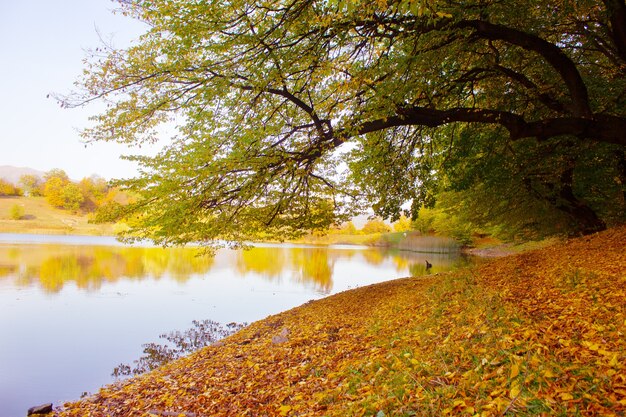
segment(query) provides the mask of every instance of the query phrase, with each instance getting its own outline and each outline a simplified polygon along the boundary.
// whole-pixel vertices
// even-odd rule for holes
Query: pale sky
[[[97,111],[96,106],[79,109],[61,109],[53,98],[45,98],[50,93],[68,93],[73,87],[73,83],[81,72],[85,49],[94,48],[100,45],[98,31],[106,40],[112,37],[115,47],[125,47],[146,29],[142,24],[120,14],[115,15],[111,12],[118,4],[110,0],[24,0],[20,1],[0,0],[0,165],[10,165],[47,171],[53,168],[63,168],[72,179],[78,180],[95,173],[108,179],[135,176],[135,165],[119,159],[119,155],[138,152],[121,145],[109,143],[84,144],[77,131],[88,124],[87,117]]]

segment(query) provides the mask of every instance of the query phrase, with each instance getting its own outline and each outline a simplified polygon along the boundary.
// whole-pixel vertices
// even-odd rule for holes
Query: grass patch
[[[69,211],[54,208],[49,205],[44,197],[0,197],[0,233],[57,234],[100,235],[114,235],[113,224],[90,224],[88,215],[82,214],[75,214]],[[14,215],[15,207],[19,207],[20,214],[19,219]]]

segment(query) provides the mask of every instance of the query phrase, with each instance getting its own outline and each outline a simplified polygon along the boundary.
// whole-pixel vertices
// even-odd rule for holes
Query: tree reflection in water
[[[121,364],[115,367],[111,375],[117,378],[133,375],[138,375],[152,370],[164,364],[200,349],[234,333],[248,324],[231,323],[224,325],[211,320],[193,320],[193,327],[183,331],[175,331],[160,335],[159,338],[167,341],[162,343],[149,343],[142,345],[144,354],[131,365],[127,364]]]
[[[115,282],[121,279],[130,280],[158,279],[166,275],[179,282],[186,282],[192,275],[208,273],[213,264],[213,258],[199,255],[199,250],[191,248],[121,247],[51,245],[26,245],[14,247],[0,247],[0,277],[14,276],[18,285],[25,286],[37,284],[49,293],[58,293],[69,283],[74,283],[78,288],[91,291],[98,290],[105,282]]]
[[[307,285],[312,284],[320,293],[327,293],[331,291],[333,286],[332,276],[335,260],[338,256],[331,249],[325,248],[291,247],[293,246],[279,247],[256,247],[239,252],[236,263],[238,272],[242,274],[255,273],[269,280],[278,280],[287,275],[295,282]]]
[[[193,276],[207,275],[216,264],[216,258],[201,255],[197,248],[174,248],[73,245],[0,245],[0,279],[13,278],[18,286],[38,286],[48,293],[58,293],[70,282],[80,289],[88,291],[98,291],[104,283],[111,283],[123,280],[158,280],[164,277],[180,282],[185,282]],[[461,258],[458,252],[442,253],[424,253],[367,248],[302,247],[293,245],[257,246],[249,250],[222,253],[217,262],[225,262],[232,275],[244,276],[253,273],[269,281],[286,280],[313,288],[322,295],[331,293],[334,285],[333,276],[338,263],[365,263],[378,268],[383,265],[394,265],[398,272],[398,277],[409,275],[416,276],[454,269]],[[432,269],[426,271],[425,260],[429,260],[434,265]]]

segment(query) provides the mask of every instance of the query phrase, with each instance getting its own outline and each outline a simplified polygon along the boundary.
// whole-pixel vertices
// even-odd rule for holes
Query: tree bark
[[[615,46],[621,59],[626,62],[626,2],[623,0],[603,0],[609,13],[609,18],[611,25],[611,35],[615,44]]]
[[[399,126],[406,126],[410,125],[436,127],[450,123],[460,122],[490,124],[497,124],[508,130],[512,140],[535,137],[540,140],[566,135],[586,139],[626,146],[626,118],[609,115],[596,115],[592,118],[565,117],[555,118],[548,118],[527,123],[522,116],[510,112],[497,110],[465,108],[453,108],[441,110],[415,106],[397,109],[397,115],[387,117],[357,124],[352,134],[360,135]],[[342,132],[336,132],[341,136]]]
[[[622,207],[626,207],[626,149],[615,151],[616,158],[618,162],[618,180],[621,187],[621,201]]]
[[[573,167],[562,173],[559,194],[560,201],[557,203],[556,208],[568,214],[575,223],[576,231],[583,235],[599,232],[606,229],[606,225],[604,221],[598,217],[594,210],[585,203],[576,197],[572,189],[573,175]]]

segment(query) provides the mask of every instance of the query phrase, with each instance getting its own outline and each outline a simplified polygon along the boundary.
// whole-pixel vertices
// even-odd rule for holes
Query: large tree
[[[580,232],[603,230],[605,222],[576,190],[578,154],[596,146],[608,147],[618,168],[626,145],[626,6],[623,0],[479,0],[457,1],[435,0],[289,0],[267,1],[239,0],[120,0],[122,12],[147,23],[147,31],[134,46],[121,51],[107,46],[94,50],[76,93],[62,100],[71,107],[100,99],[108,104],[106,111],[94,117],[95,125],[83,133],[87,138],[137,144],[155,139],[161,124],[178,127],[176,136],[155,158],[137,157],[143,167],[140,177],[124,184],[144,196],[123,213],[135,216],[133,236],[152,238],[165,245],[218,238],[236,241],[269,232],[286,237],[304,230],[326,227],[370,205],[383,217],[396,218],[409,200],[415,212],[452,173],[446,158],[463,150],[470,162],[498,142],[505,150],[518,143],[531,144],[529,154],[546,161],[546,202],[569,217]],[[512,167],[501,167],[513,176],[518,171]]]

